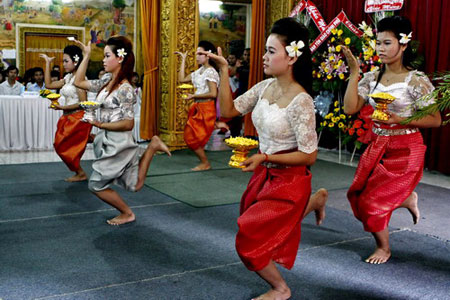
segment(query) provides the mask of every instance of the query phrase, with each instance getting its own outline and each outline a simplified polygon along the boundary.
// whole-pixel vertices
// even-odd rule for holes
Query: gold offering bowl
[[[50,100],[51,102],[50,108],[56,108],[55,104],[56,105],[59,105],[58,99],[59,99],[61,95],[59,94],[53,93],[46,95],[46,98]]]
[[[101,103],[93,101],[83,101],[85,102],[80,102],[80,105],[85,111],[83,118],[81,120],[85,122],[92,121],[94,121],[96,118],[95,114],[95,110],[100,107]]]
[[[377,104],[372,116],[373,119],[385,121],[389,119],[389,115],[387,112],[388,104],[392,103],[396,98],[388,93],[383,93],[379,92],[381,93],[372,94],[368,95],[368,96],[372,97]]]
[[[185,84],[178,85],[177,88],[179,90],[179,94],[182,99],[183,99],[187,98],[187,94],[193,94],[194,92],[194,87],[193,85],[184,83]]]
[[[231,137],[227,139],[226,138],[225,142],[229,147],[233,148],[233,153],[228,164],[230,167],[237,168],[243,168],[246,166],[241,166],[240,164],[247,159],[249,152],[253,149],[258,147],[258,141],[252,139],[241,137]]]

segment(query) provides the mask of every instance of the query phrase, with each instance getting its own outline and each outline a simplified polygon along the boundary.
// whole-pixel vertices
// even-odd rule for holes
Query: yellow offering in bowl
[[[231,137],[227,139],[226,138],[225,142],[228,146],[234,149],[233,152],[234,154],[232,155],[228,164],[230,167],[239,168],[244,168],[244,166],[239,165],[247,159],[250,150],[258,147],[258,141],[252,139],[241,137]]]
[[[182,84],[178,86],[177,87],[177,88],[184,89],[192,89],[195,87],[191,84],[187,84],[186,83]]]
[[[389,115],[387,112],[387,105],[393,102],[396,98],[390,94],[389,93],[379,92],[381,93],[377,93],[368,95],[369,97],[373,98],[376,103],[377,103],[374,111],[372,115],[372,118],[377,120],[381,120],[385,121],[389,119]]]
[[[101,103],[100,102],[90,101],[82,101],[84,102],[80,102],[80,105],[85,111],[83,118],[81,120],[85,122],[92,121],[94,121],[96,117],[95,114],[95,110],[100,107]]]

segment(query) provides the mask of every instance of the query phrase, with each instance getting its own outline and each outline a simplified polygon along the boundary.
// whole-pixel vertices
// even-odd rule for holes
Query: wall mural
[[[135,0],[48,0],[44,1],[36,0],[0,0],[0,49],[13,49],[16,47],[15,38],[15,23],[38,24],[72,26],[85,27],[86,33],[86,43],[89,39],[94,46],[92,53],[92,60],[99,61],[103,59],[103,50],[106,40],[113,35],[122,35],[126,36],[133,42],[135,29],[134,17],[135,13]]]

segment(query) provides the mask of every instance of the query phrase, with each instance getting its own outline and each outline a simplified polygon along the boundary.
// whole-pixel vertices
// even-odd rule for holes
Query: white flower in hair
[[[78,63],[80,58],[76,53],[73,57],[73,60],[77,63]]]
[[[127,54],[128,53],[126,53],[124,48],[119,49],[117,51],[117,55],[120,57],[124,58]]]
[[[303,41],[299,40],[298,42],[292,41],[291,44],[285,47],[286,51],[287,51],[289,56],[292,57],[298,56],[296,57],[298,57],[303,53],[299,50],[301,49],[305,48],[303,47],[305,46]]]
[[[403,33],[400,33],[401,38],[399,42],[402,44],[407,44],[412,38],[412,32],[411,32],[407,35]]]

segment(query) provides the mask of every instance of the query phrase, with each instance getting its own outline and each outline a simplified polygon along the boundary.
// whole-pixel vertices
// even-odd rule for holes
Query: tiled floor
[[[35,151],[24,151],[4,152],[0,152],[0,165],[5,164],[20,164],[27,163],[50,162],[62,161],[60,159],[53,150],[37,150]],[[339,163],[356,167],[360,156],[356,155],[352,159],[352,154],[346,151],[342,151],[341,154],[336,150],[319,149],[318,159]],[[448,176],[438,172],[425,170],[424,175],[420,182],[441,187],[450,188],[450,176]],[[229,149],[222,140],[229,135],[220,135],[215,131],[205,148],[206,150],[213,151],[225,150]],[[82,160],[90,160],[94,159],[93,149],[91,144],[89,144],[83,157]],[[142,149],[146,147],[147,143],[144,142],[139,144]]]

